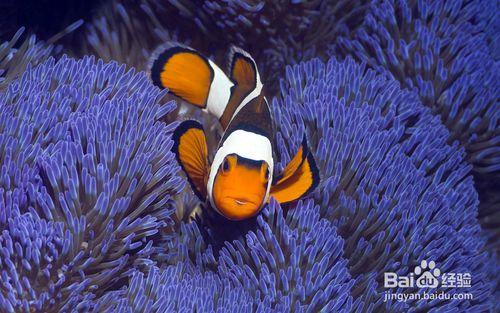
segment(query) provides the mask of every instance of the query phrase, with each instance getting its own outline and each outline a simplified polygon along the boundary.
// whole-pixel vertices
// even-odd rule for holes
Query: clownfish
[[[195,120],[187,120],[180,123],[173,133],[174,144],[172,149],[194,192],[204,202],[209,201],[210,205],[219,213],[230,220],[242,220],[255,216],[272,196],[280,203],[286,203],[294,201],[313,191],[319,184],[320,176],[313,156],[309,150],[305,137],[296,154],[279,175],[274,176],[273,139],[272,119],[268,103],[263,93],[263,85],[254,59],[245,51],[236,47],[230,48],[228,76],[212,61],[190,47],[175,43],[170,43],[155,52],[149,67],[152,83],[161,88],[168,88],[170,92],[185,101],[215,116],[219,121],[224,131],[212,162],[210,163],[206,138],[203,126]]]

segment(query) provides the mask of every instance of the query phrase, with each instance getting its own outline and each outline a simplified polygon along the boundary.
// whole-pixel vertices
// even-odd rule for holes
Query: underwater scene
[[[0,312],[465,312],[500,312],[500,0],[219,0],[1,0],[0,5]]]

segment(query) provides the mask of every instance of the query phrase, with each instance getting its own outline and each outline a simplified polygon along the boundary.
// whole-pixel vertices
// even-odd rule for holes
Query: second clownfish
[[[207,143],[203,127],[199,122],[192,120],[183,121],[175,130],[173,136],[174,143],[173,150],[195,194],[203,201],[208,201],[215,210],[230,220],[242,220],[256,215],[272,196],[280,203],[286,203],[297,200],[315,189],[319,183],[320,178],[313,156],[309,150],[305,138],[294,157],[279,175],[274,175],[272,119],[267,101],[263,94],[263,86],[255,61],[247,52],[235,47],[230,50],[228,76],[213,62],[191,48],[179,44],[172,43],[155,54],[150,66],[151,80],[161,88],[167,88],[178,97],[208,112],[218,118],[224,131],[213,160],[210,165]]]

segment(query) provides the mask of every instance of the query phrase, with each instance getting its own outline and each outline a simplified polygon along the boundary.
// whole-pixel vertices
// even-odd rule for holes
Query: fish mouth
[[[230,220],[237,221],[249,218],[255,215],[260,211],[262,204],[262,200],[256,198],[254,199],[246,195],[244,196],[226,196],[220,201],[216,205],[216,210],[228,219]]]
[[[249,204],[252,205],[256,205],[256,203],[250,199],[241,197],[228,197],[226,198],[232,201],[238,205],[240,205],[240,206]]]

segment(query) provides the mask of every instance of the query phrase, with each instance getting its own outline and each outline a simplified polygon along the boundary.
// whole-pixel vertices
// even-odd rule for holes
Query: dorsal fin
[[[229,49],[228,58],[228,72],[234,84],[229,102],[223,114],[219,120],[223,128],[226,129],[230,122],[243,105],[250,102],[254,98],[261,96],[263,87],[255,60],[245,51],[237,47],[233,46]]]
[[[260,79],[258,71],[255,60],[247,52],[242,49],[235,46],[231,46],[229,53],[229,59],[228,57],[229,65],[228,72],[230,73],[230,77],[235,83],[246,91],[250,92],[251,90],[255,89],[260,82]]]

